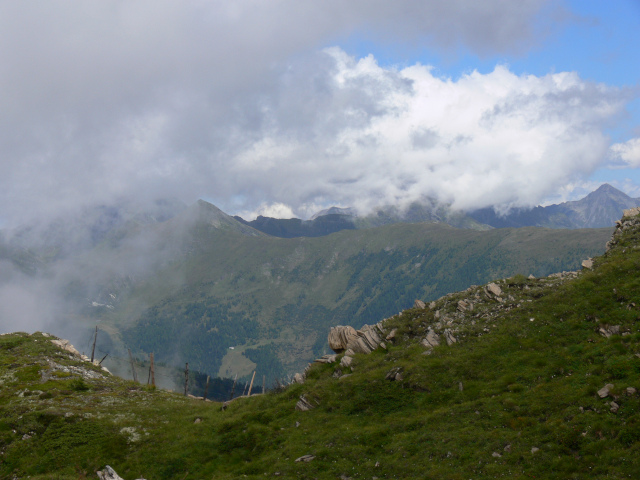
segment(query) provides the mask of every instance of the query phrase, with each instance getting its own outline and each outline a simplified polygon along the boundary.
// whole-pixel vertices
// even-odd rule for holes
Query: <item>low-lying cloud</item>
[[[12,48],[0,49],[0,159],[0,220],[19,224],[29,216],[46,215],[74,206],[109,202],[122,197],[178,197],[190,203],[203,196],[230,213],[248,212],[306,216],[331,203],[365,209],[384,203],[404,203],[430,195],[461,208],[533,204],[572,179],[586,175],[602,163],[610,144],[602,129],[624,110],[632,92],[589,83],[572,72],[538,76],[516,75],[503,65],[488,73],[471,72],[457,79],[443,78],[426,65],[380,66],[374,57],[354,58],[335,45],[353,35],[384,43],[456,53],[461,47],[478,55],[524,53],[549,31],[541,12],[563,13],[553,1],[384,1],[181,2],[153,1],[0,3],[0,41]]]

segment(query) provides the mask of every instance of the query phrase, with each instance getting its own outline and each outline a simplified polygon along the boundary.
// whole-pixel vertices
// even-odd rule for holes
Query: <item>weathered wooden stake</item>
[[[185,376],[185,380],[184,395],[187,396],[188,390],[189,371],[188,362],[186,363]]]
[[[152,386],[156,386],[155,381],[155,377],[154,358],[154,353],[150,353],[150,368],[151,380],[151,384]]]
[[[204,395],[203,400],[205,400],[206,402],[208,392],[210,377],[208,374],[206,382]]]
[[[133,378],[134,382],[138,382],[137,376],[131,351],[132,350],[128,349],[128,352],[130,360]]]
[[[94,359],[95,350],[97,337],[98,330],[98,326],[96,324],[94,339],[91,356],[91,363],[93,363]]]
[[[265,378],[266,378],[264,374],[263,377],[262,392],[263,395],[265,392]]]
[[[229,401],[230,400],[234,399],[233,398],[234,393],[236,385],[238,375],[236,374],[234,379],[234,383],[233,384],[231,393]]]
[[[249,396],[251,395],[252,387],[254,381],[255,375],[256,372],[254,370],[253,374],[249,388],[247,396]]]

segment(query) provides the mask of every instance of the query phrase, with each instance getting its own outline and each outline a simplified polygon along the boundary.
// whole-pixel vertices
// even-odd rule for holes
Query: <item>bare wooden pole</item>
[[[184,395],[187,396],[188,390],[189,371],[189,365],[187,361],[185,371],[185,380]]]
[[[150,353],[150,366],[151,384],[152,386],[156,386],[155,381],[155,376],[154,357],[154,353]]]
[[[234,393],[236,385],[238,375],[236,374],[234,379],[234,383],[233,384],[231,393],[229,401],[230,400],[234,399],[233,398]]]
[[[265,392],[265,381],[266,377],[267,376],[263,375],[262,392],[263,395]]]
[[[204,395],[203,400],[205,400],[206,401],[208,393],[209,384],[210,378],[210,377],[208,374],[206,382]]]
[[[91,363],[93,363],[94,359],[95,350],[97,337],[98,330],[98,326],[96,324],[95,331],[94,340],[92,349],[91,358]]]
[[[128,352],[130,360],[133,378],[134,382],[138,382],[137,376],[131,351],[132,350],[128,349]]]
[[[253,374],[249,388],[247,396],[250,396],[251,394],[253,384],[256,372],[254,370]]]
[[[108,352],[100,361],[98,364],[98,365],[102,365],[101,364],[108,355]]]

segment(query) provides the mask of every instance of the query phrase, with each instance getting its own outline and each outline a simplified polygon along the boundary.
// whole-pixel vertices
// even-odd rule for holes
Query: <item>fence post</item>
[[[229,400],[232,400],[233,398],[234,393],[236,385],[238,374],[236,374],[234,380],[234,382],[232,388],[231,394]]]
[[[98,330],[98,326],[96,324],[94,339],[91,356],[91,363],[95,362],[94,361],[94,357],[96,344]]]
[[[249,388],[247,396],[251,396],[251,393],[254,380],[256,372],[254,370],[253,374]]]
[[[137,376],[131,351],[132,350],[128,349],[128,352],[130,360],[133,378],[136,383],[138,382]]]
[[[203,400],[205,400],[206,401],[208,393],[209,384],[210,378],[210,377],[208,374],[206,382],[204,395]]]
[[[152,386],[156,387],[155,380],[155,376],[154,357],[154,353],[150,353],[150,366],[151,382]]]
[[[188,390],[189,371],[189,365],[187,361],[185,371],[185,380],[184,395],[187,396]]]

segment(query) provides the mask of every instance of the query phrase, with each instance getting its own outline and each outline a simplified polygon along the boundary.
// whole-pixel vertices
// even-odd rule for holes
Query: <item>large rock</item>
[[[384,338],[385,332],[381,322],[374,325],[364,325],[361,329],[356,330],[349,326],[342,326],[332,327],[329,334],[328,339],[329,346],[337,353],[341,353],[348,349],[352,350],[355,353],[370,353],[380,345]]]
[[[599,389],[597,393],[600,398],[606,398],[614,387],[614,385],[612,384],[606,384],[603,388]]]
[[[434,347],[438,346],[440,343],[440,338],[438,334],[430,327],[427,333],[427,335],[421,342],[426,348],[431,349]]]
[[[501,289],[497,284],[493,283],[489,283],[485,288],[486,293],[491,296],[499,297],[502,293]]]
[[[341,353],[348,348],[348,344],[358,336],[355,329],[350,326],[337,326],[331,328],[328,337],[328,343],[331,349],[337,353]]]

